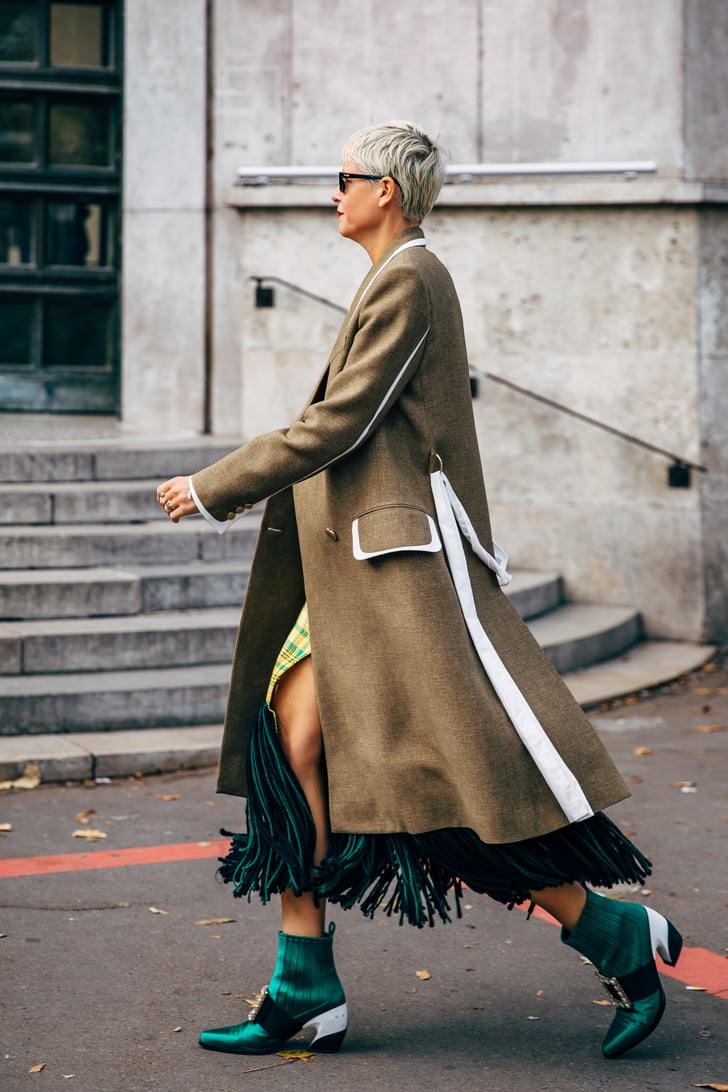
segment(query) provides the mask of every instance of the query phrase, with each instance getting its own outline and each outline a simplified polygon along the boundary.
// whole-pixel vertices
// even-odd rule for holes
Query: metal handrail
[[[529,389],[522,387],[503,377],[471,366],[471,373],[481,378],[490,380],[506,387],[522,395],[588,424],[623,440],[671,460],[674,466],[682,469],[706,472],[708,468],[635,436]]]
[[[641,174],[657,172],[658,162],[651,160],[635,161],[549,162],[523,162],[463,164],[450,164],[446,169],[446,182],[468,183],[487,177],[495,177],[614,174],[623,175],[625,181],[631,181]],[[250,186],[266,186],[272,181],[290,182],[298,180],[309,181],[336,179],[340,168],[332,166],[241,166],[236,171],[240,184]]]
[[[293,292],[326,306],[333,308],[345,315],[348,309],[322,296],[316,294],[300,286],[274,275],[268,275],[266,276],[251,276],[249,279],[256,282],[258,294],[263,287],[263,282],[275,283],[287,288]]]
[[[488,372],[471,365],[470,370],[471,376],[495,382],[517,393],[599,429],[622,440],[670,460],[672,465],[669,469],[668,482],[672,487],[686,487],[690,485],[690,472],[693,470],[704,473],[709,469],[703,465],[684,458],[668,450],[649,442],[529,389],[521,386],[493,372]],[[346,314],[346,308],[325,297],[313,293],[301,286],[274,275],[253,275],[250,280],[256,282],[256,306],[273,306],[272,298],[267,304],[260,302],[264,282],[277,283],[293,292],[326,306],[330,307],[342,314]]]

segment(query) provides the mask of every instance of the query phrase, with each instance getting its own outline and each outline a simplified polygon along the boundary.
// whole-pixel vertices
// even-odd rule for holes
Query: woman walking
[[[655,1030],[665,1006],[655,955],[674,965],[682,942],[672,924],[651,909],[602,897],[589,888],[644,880],[650,864],[602,811],[630,794],[588,720],[504,594],[507,558],[492,540],[470,396],[468,365],[459,303],[449,273],[427,248],[420,224],[433,206],[445,177],[443,150],[414,124],[396,122],[355,132],[343,149],[343,167],[333,199],[341,235],[362,245],[373,263],[354,298],[322,375],[304,409],[289,427],[260,436],[196,475],[169,479],[158,490],[159,502],[174,522],[198,510],[220,531],[241,513],[267,497],[234,658],[219,774],[218,791],[247,797],[247,832],[235,835],[220,873],[238,895],[281,896],[278,962],[261,1003],[243,1024],[203,1032],[200,1041],[207,1048],[244,1054],[273,1052],[303,1027],[315,1028],[313,1050],[338,1050],[347,1029],[347,1010],[325,922],[327,900],[373,915],[378,907],[415,926],[450,920],[450,899],[458,911],[462,884],[508,905],[532,900],[562,923],[561,939],[591,960],[618,1007],[602,1047],[609,1058],[622,1054]]]

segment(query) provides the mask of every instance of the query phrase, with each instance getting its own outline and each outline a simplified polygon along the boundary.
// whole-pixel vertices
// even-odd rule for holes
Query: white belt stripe
[[[478,617],[460,532],[461,528],[479,557],[499,575],[499,583],[505,570],[504,554],[496,561],[480,544],[468,519],[459,524],[459,514],[464,511],[444,473],[438,470],[431,474],[431,486],[441,533],[453,580],[467,627],[480,660],[510,720],[568,820],[574,823],[594,815],[589,802],[575,776],[559,754],[514,681],[488,637]],[[454,509],[450,494],[457,502]]]

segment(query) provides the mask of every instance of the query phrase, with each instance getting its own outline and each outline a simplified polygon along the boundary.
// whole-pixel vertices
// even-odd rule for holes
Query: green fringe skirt
[[[530,891],[576,881],[606,888],[618,883],[642,883],[650,872],[650,863],[603,812],[537,838],[502,845],[484,844],[471,829],[439,829],[420,834],[331,834],[327,857],[318,868],[312,865],[316,835],[314,822],[304,794],[282,751],[272,709],[264,703],[250,737],[248,757],[247,833],[220,832],[232,838],[229,854],[220,860],[219,877],[232,885],[234,897],[259,895],[263,903],[290,888],[298,895],[306,891],[348,909],[357,904],[369,918],[379,909],[417,927],[450,921],[450,897],[460,917],[463,886],[511,906],[530,900]]]

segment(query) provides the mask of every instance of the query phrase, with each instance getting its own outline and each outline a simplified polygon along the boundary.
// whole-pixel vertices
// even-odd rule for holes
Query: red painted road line
[[[174,844],[113,850],[100,850],[81,853],[15,858],[0,861],[0,878],[7,878],[98,869],[219,857],[225,854],[229,848],[229,841],[223,841]]]
[[[109,868],[214,858],[225,855],[229,847],[228,839],[211,842],[185,843],[111,850],[98,850],[90,852],[5,859],[0,862],[0,879]],[[659,963],[660,972],[681,982],[728,1000],[728,959],[706,949],[685,947],[676,968]],[[558,925],[557,920],[537,906],[533,912],[534,916],[552,925]],[[518,909],[527,910],[527,904],[523,904]]]
[[[692,948],[684,947],[676,967],[670,967],[658,959],[658,967],[660,974],[676,979],[686,985],[728,1000],[728,958],[702,948]],[[548,912],[539,907],[535,907],[532,915],[552,925],[561,926]],[[527,911],[529,903],[523,903],[518,908]]]

